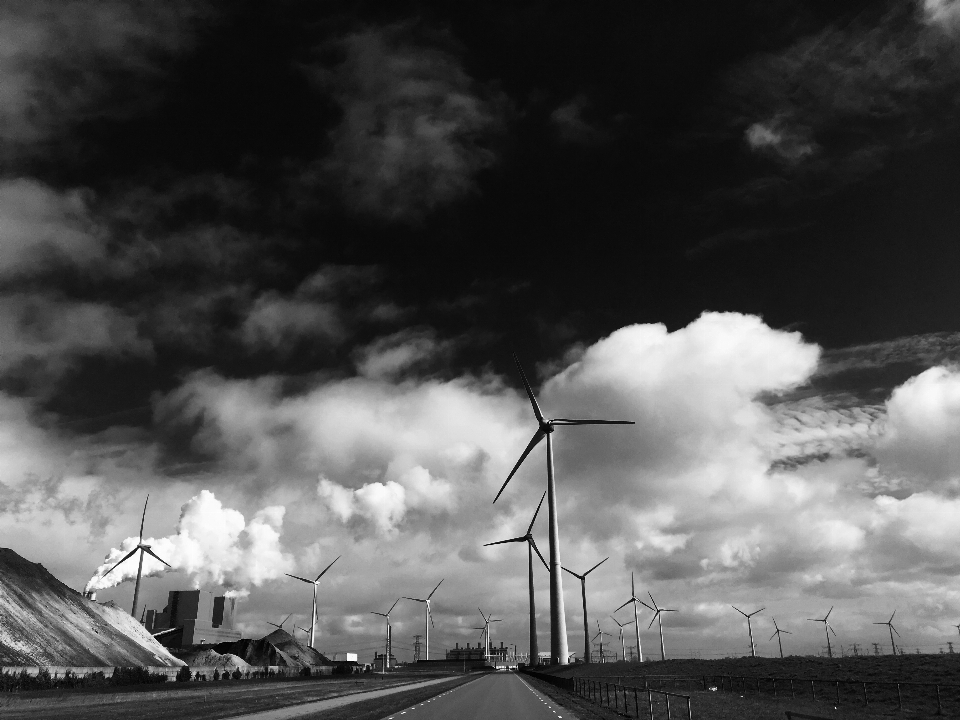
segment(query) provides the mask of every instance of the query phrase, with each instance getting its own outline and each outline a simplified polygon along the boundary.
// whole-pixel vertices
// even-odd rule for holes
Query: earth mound
[[[243,639],[238,641],[216,644],[213,649],[219,653],[236,655],[253,667],[274,666],[295,668],[299,669],[311,666],[332,665],[331,661],[316,650],[305,646],[284,630],[279,629],[260,639]]]
[[[190,666],[198,666],[213,667],[218,669],[222,672],[226,671],[230,673],[238,669],[242,672],[250,670],[251,666],[241,658],[231,653],[222,654],[212,649],[206,649],[197,651],[185,653],[180,655],[180,659]]]
[[[184,664],[175,658],[138,622],[129,614],[111,603],[103,604],[84,598],[81,594],[65,585],[39,564],[29,562],[10,548],[0,548],[0,666],[178,666]]]

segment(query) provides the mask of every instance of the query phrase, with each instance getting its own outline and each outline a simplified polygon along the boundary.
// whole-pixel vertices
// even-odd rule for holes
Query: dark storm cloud
[[[417,36],[412,25],[394,25],[367,29],[344,38],[339,44],[345,58],[333,71],[319,73],[322,83],[330,89],[343,110],[342,120],[330,134],[331,151],[318,167],[321,179],[339,193],[347,207],[354,212],[393,221],[415,222],[434,209],[476,193],[476,173],[498,161],[489,141],[503,130],[503,97],[484,90],[465,73],[448,34],[440,32],[429,38]]]

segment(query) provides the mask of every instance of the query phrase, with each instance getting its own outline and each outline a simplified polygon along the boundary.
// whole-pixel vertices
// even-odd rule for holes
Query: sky
[[[286,616],[308,628],[312,590],[284,573],[313,577],[339,556],[319,586],[318,649],[371,656],[384,637],[383,613],[402,595],[421,597],[437,584],[430,655],[479,640],[480,609],[499,618],[492,640],[527,647],[526,557],[522,545],[483,546],[524,533],[546,484],[543,445],[530,456],[495,505],[493,498],[536,428],[512,355],[519,357],[548,416],[632,419],[634,426],[560,428],[555,435],[561,561],[578,573],[609,557],[587,580],[590,621],[613,633],[612,612],[636,589],[677,611],[663,623],[668,657],[747,655],[746,624],[730,605],[752,612],[759,654],[775,655],[774,617],[788,653],[820,653],[824,628],[806,620],[828,612],[843,651],[889,647],[882,623],[893,613],[906,651],[946,649],[960,622],[960,339],[958,263],[960,148],[960,2],[953,0],[625,4],[376,2],[170,2],[7,0],[0,38],[0,541],[78,590],[98,586],[98,600],[131,604],[135,563],[103,580],[98,576],[134,545],[148,492],[144,535],[175,571],[146,560],[145,606],[162,609],[168,590],[194,588],[237,593],[244,636],[261,637]],[[402,600],[392,615],[396,655],[407,660],[423,626],[423,606]],[[579,582],[564,575],[570,651],[583,652]],[[541,648],[549,648],[548,582],[536,571]],[[649,658],[658,642],[644,610],[641,637]],[[533,535],[547,549],[546,517],[542,512]]]

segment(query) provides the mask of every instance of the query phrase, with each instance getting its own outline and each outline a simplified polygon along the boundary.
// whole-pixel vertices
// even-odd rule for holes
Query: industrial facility
[[[233,627],[237,598],[222,596],[215,596],[210,592],[199,590],[175,590],[169,592],[167,604],[162,611],[146,610],[143,620],[144,626],[160,643],[169,648],[186,648],[196,645],[212,645],[224,642],[233,642],[241,639],[241,633]]]

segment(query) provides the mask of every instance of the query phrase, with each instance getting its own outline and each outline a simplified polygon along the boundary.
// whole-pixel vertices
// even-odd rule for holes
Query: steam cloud
[[[189,575],[194,586],[221,585],[232,589],[235,596],[243,596],[247,585],[258,586],[268,580],[277,578],[294,569],[293,556],[283,553],[280,544],[280,534],[285,508],[281,506],[272,506],[260,509],[248,523],[240,512],[226,507],[210,491],[204,490],[183,505],[175,535],[157,539],[145,539],[155,552],[172,566],[171,570],[149,555],[144,555],[143,576],[159,576],[171,571],[181,571]],[[106,589],[137,577],[138,558],[134,556],[104,577],[105,573],[138,544],[138,537],[127,537],[119,548],[113,548],[87,584],[84,592]]]

